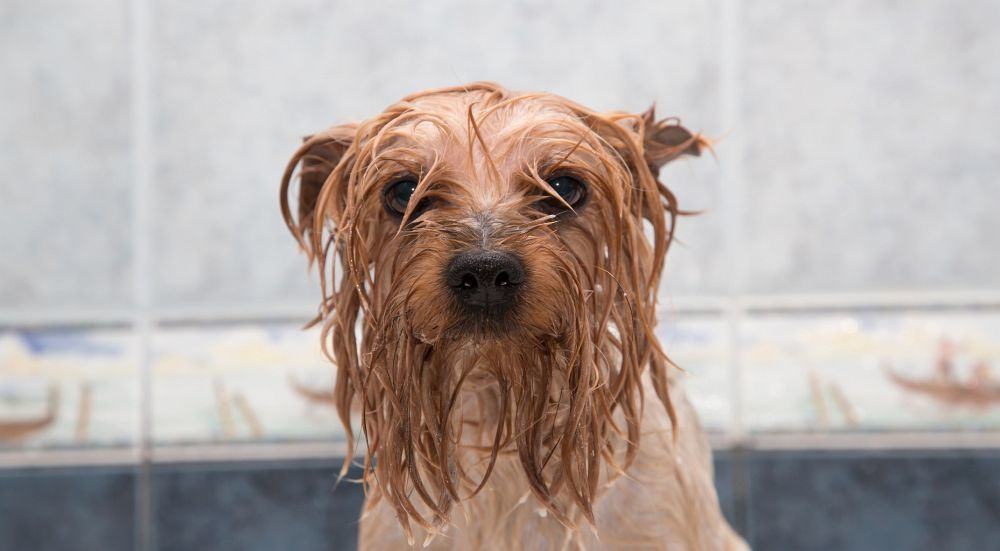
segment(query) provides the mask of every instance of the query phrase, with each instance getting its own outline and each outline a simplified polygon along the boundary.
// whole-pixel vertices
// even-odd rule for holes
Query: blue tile
[[[157,544],[158,551],[198,549],[226,550],[317,549],[355,549],[357,542],[357,523],[364,496],[359,485],[347,482],[332,488],[340,462],[306,462],[297,464],[245,464],[166,466],[155,468],[154,491]],[[735,526],[737,499],[733,471],[737,460],[724,452],[716,452],[714,459],[719,497],[724,513]],[[358,478],[359,472],[352,472],[348,478]]]
[[[134,471],[129,468],[75,468],[77,469],[11,470],[0,471],[0,549],[18,549],[38,551],[81,550],[111,551],[132,549],[134,545],[134,526],[135,480]]]
[[[339,462],[324,461],[271,464],[253,463],[246,464],[163,466],[155,467],[153,481],[156,548],[160,551],[203,549],[252,551],[257,550],[294,549],[299,551],[341,549],[354,549],[357,544],[357,524],[363,499],[361,485],[345,481],[334,488]],[[352,472],[347,478],[356,478],[360,473]]]
[[[946,550],[952,551],[994,549],[1000,538],[1000,454],[993,452],[914,452],[762,453],[749,459],[749,540],[756,549],[836,550],[869,549]]]
[[[737,502],[738,496],[736,484],[736,471],[738,458],[727,452],[714,451],[713,456],[715,483],[719,503],[723,513],[732,526],[739,531],[737,523]]]

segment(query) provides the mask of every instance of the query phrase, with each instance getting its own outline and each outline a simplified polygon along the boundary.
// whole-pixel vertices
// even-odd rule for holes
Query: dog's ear
[[[304,138],[303,143],[288,163],[281,184],[281,207],[285,222],[302,247],[312,256],[316,251],[313,233],[317,226],[317,217],[323,217],[317,211],[321,193],[330,176],[338,166],[356,137],[356,124],[336,126],[319,133]],[[296,213],[293,217],[291,203],[295,199],[289,197],[292,177],[296,167],[299,167],[299,177],[300,181]]]
[[[703,150],[710,147],[709,141],[699,134],[693,133],[681,125],[679,119],[670,118],[657,121],[655,117],[655,104],[641,115],[642,123],[640,127],[643,135],[643,148],[645,160],[654,175],[658,175],[660,168],[674,159],[686,155],[699,156]]]

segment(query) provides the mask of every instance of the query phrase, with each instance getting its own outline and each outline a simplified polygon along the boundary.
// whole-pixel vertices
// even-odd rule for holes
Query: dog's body
[[[745,546],[721,516],[712,481],[711,455],[702,432],[653,335],[657,285],[678,210],[673,194],[657,179],[659,167],[682,154],[698,154],[707,143],[670,120],[656,122],[652,115],[600,114],[549,94],[515,94],[488,82],[412,95],[364,124],[337,126],[307,139],[290,163],[282,185],[283,212],[293,233],[319,267],[323,290],[324,350],[339,367],[336,392],[341,419],[349,429],[356,409],[368,448],[363,469],[367,498],[361,525],[361,548],[541,549],[596,548],[734,549]],[[302,164],[297,220],[292,214],[287,193],[293,171]],[[340,286],[330,286],[340,258]],[[662,403],[646,403],[651,393]]]
[[[671,423],[663,408],[647,407],[643,415],[642,442],[638,456],[625,475],[609,483],[595,502],[596,531],[584,526],[575,530],[567,528],[533,500],[516,458],[501,458],[485,489],[452,516],[453,526],[430,543],[428,549],[482,550],[641,549],[692,550],[745,550],[745,544],[729,527],[719,509],[713,479],[710,448],[681,389],[674,387],[671,391],[677,410],[678,426],[683,427],[673,441]],[[407,549],[407,540],[391,507],[379,501],[374,507],[367,511],[361,522],[360,550]],[[426,532],[415,533],[416,548],[425,540]]]

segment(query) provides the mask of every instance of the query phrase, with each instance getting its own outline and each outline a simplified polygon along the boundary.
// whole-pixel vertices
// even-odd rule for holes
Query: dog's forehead
[[[576,139],[590,131],[564,99],[548,94],[529,94],[501,97],[480,92],[466,92],[423,96],[407,102],[394,122],[387,125],[385,131],[391,132],[394,138],[385,142],[385,149],[405,149],[425,159],[445,162],[453,168],[477,169],[489,159],[500,169],[520,169],[527,160],[536,161],[550,150],[565,150],[566,140]]]
[[[500,95],[476,91],[470,92],[431,94],[409,99],[389,108],[383,115],[385,123],[378,132],[373,157],[380,173],[398,172],[401,164],[406,171],[418,177],[433,172],[437,186],[445,186],[465,197],[466,205],[475,210],[492,208],[509,199],[514,201],[532,190],[525,183],[526,174],[541,173],[570,157],[586,157],[588,148],[577,148],[584,140],[593,146],[601,141],[585,122],[574,104],[560,97],[549,94]]]
[[[456,129],[467,129],[471,120],[475,120],[481,131],[493,132],[532,120],[541,122],[550,120],[569,121],[579,121],[567,101],[557,96],[541,93],[512,95],[507,98],[479,92],[432,94],[411,100],[409,112],[416,115],[416,119],[408,124],[416,124],[422,119],[442,119]]]

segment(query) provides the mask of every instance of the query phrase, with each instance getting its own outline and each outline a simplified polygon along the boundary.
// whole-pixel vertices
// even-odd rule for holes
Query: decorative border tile
[[[128,446],[135,442],[139,416],[138,383],[134,340],[128,330],[104,329],[0,330],[0,448],[18,448],[111,447]]]
[[[1000,364],[1000,313],[964,311],[960,312],[867,312],[757,316],[749,318],[743,327],[742,352],[742,394],[744,423],[754,431],[808,430],[955,430],[1000,428],[1000,381],[994,367]]]
[[[677,378],[684,387],[688,397],[699,416],[702,424],[708,431],[725,431],[733,416],[731,396],[732,392],[731,374],[728,368],[728,327],[724,319],[716,317],[682,316],[678,317],[672,314],[662,314],[656,333],[662,347],[673,362],[683,371]]]
[[[303,331],[298,326],[287,324],[257,324],[253,325],[207,326],[161,329],[156,332],[153,343],[154,368],[153,398],[154,438],[158,444],[182,444],[238,441],[341,440],[345,435],[332,403],[332,391],[335,369],[321,354],[318,330]]]
[[[166,328],[158,330],[154,338],[154,440],[159,444],[194,444],[239,441],[283,441],[290,440],[335,441],[344,439],[343,429],[332,405],[332,390],[335,368],[321,353],[318,329],[303,331],[296,326],[285,324],[247,324],[241,325]],[[693,318],[677,323],[665,322],[656,331],[669,355],[686,371],[680,377],[705,425],[712,430],[722,430],[731,416],[723,321],[713,318]]]

